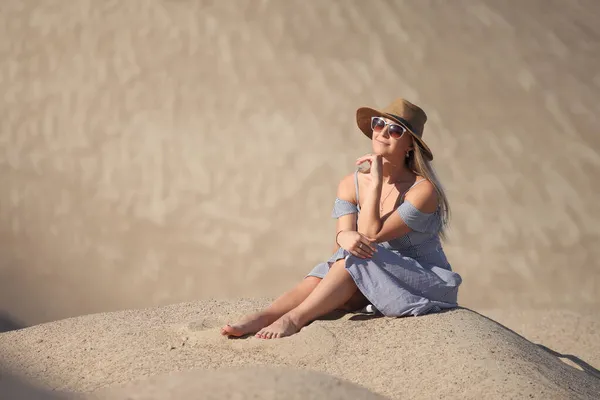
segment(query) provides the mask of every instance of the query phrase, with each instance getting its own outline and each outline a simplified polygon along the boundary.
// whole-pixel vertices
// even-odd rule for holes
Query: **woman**
[[[422,109],[404,99],[398,99],[381,111],[364,107],[357,110],[357,124],[364,134],[372,140],[372,153],[359,158],[356,165],[369,162],[370,172],[359,174],[359,170],[340,181],[332,215],[337,219],[336,250],[329,260],[316,266],[296,287],[285,293],[264,310],[246,317],[236,324],[223,326],[221,333],[228,336],[241,336],[256,332],[256,337],[266,339],[285,337],[296,333],[309,322],[336,309],[355,311],[369,304],[385,316],[395,317],[410,315],[417,316],[457,306],[457,291],[463,279],[452,270],[446,258],[441,243],[448,222],[449,208],[446,196],[429,162],[433,159],[432,152],[423,140],[423,130],[427,117]]]

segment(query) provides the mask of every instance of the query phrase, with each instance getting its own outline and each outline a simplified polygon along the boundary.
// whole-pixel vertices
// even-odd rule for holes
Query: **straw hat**
[[[378,110],[367,107],[362,107],[357,110],[356,117],[358,126],[367,137],[372,138],[371,118],[377,116],[387,118],[395,121],[399,124],[406,128],[409,133],[413,136],[417,143],[421,148],[424,155],[429,161],[433,160],[433,154],[422,138],[425,123],[427,119],[427,115],[421,108],[402,98],[398,98],[389,105],[381,110]]]

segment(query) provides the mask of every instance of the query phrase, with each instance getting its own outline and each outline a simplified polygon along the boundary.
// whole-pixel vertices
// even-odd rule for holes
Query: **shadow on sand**
[[[552,355],[561,359],[567,359],[581,368],[581,370],[598,379],[600,379],[600,371],[591,365],[584,361],[578,357],[570,354],[563,354],[538,343],[533,343],[540,348]],[[530,340],[511,329],[500,323],[474,310],[464,307],[459,307],[457,308],[467,310],[476,314],[492,322],[502,328],[507,330],[520,337],[526,340],[531,342]]]
[[[21,329],[28,327],[14,318],[4,311],[0,311],[0,333]]]
[[[0,366],[0,399],[15,400],[67,400],[79,398],[73,393],[69,393],[49,390],[28,382],[24,380],[6,372]]]

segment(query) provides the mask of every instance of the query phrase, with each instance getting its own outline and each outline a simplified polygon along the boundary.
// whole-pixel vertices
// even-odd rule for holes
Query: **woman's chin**
[[[376,146],[374,146],[373,145],[372,154],[380,156],[388,160],[396,160],[401,156],[397,154],[394,153],[396,152],[389,151],[389,149],[384,148],[380,148]]]
[[[376,145],[372,146],[372,153],[376,155],[385,156],[389,155],[392,153],[385,147],[383,147],[379,145]]]

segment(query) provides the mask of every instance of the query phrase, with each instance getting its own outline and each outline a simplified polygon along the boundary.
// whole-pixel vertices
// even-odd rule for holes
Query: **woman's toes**
[[[223,335],[227,335],[231,333],[232,331],[232,327],[228,324],[221,328],[221,334]]]

